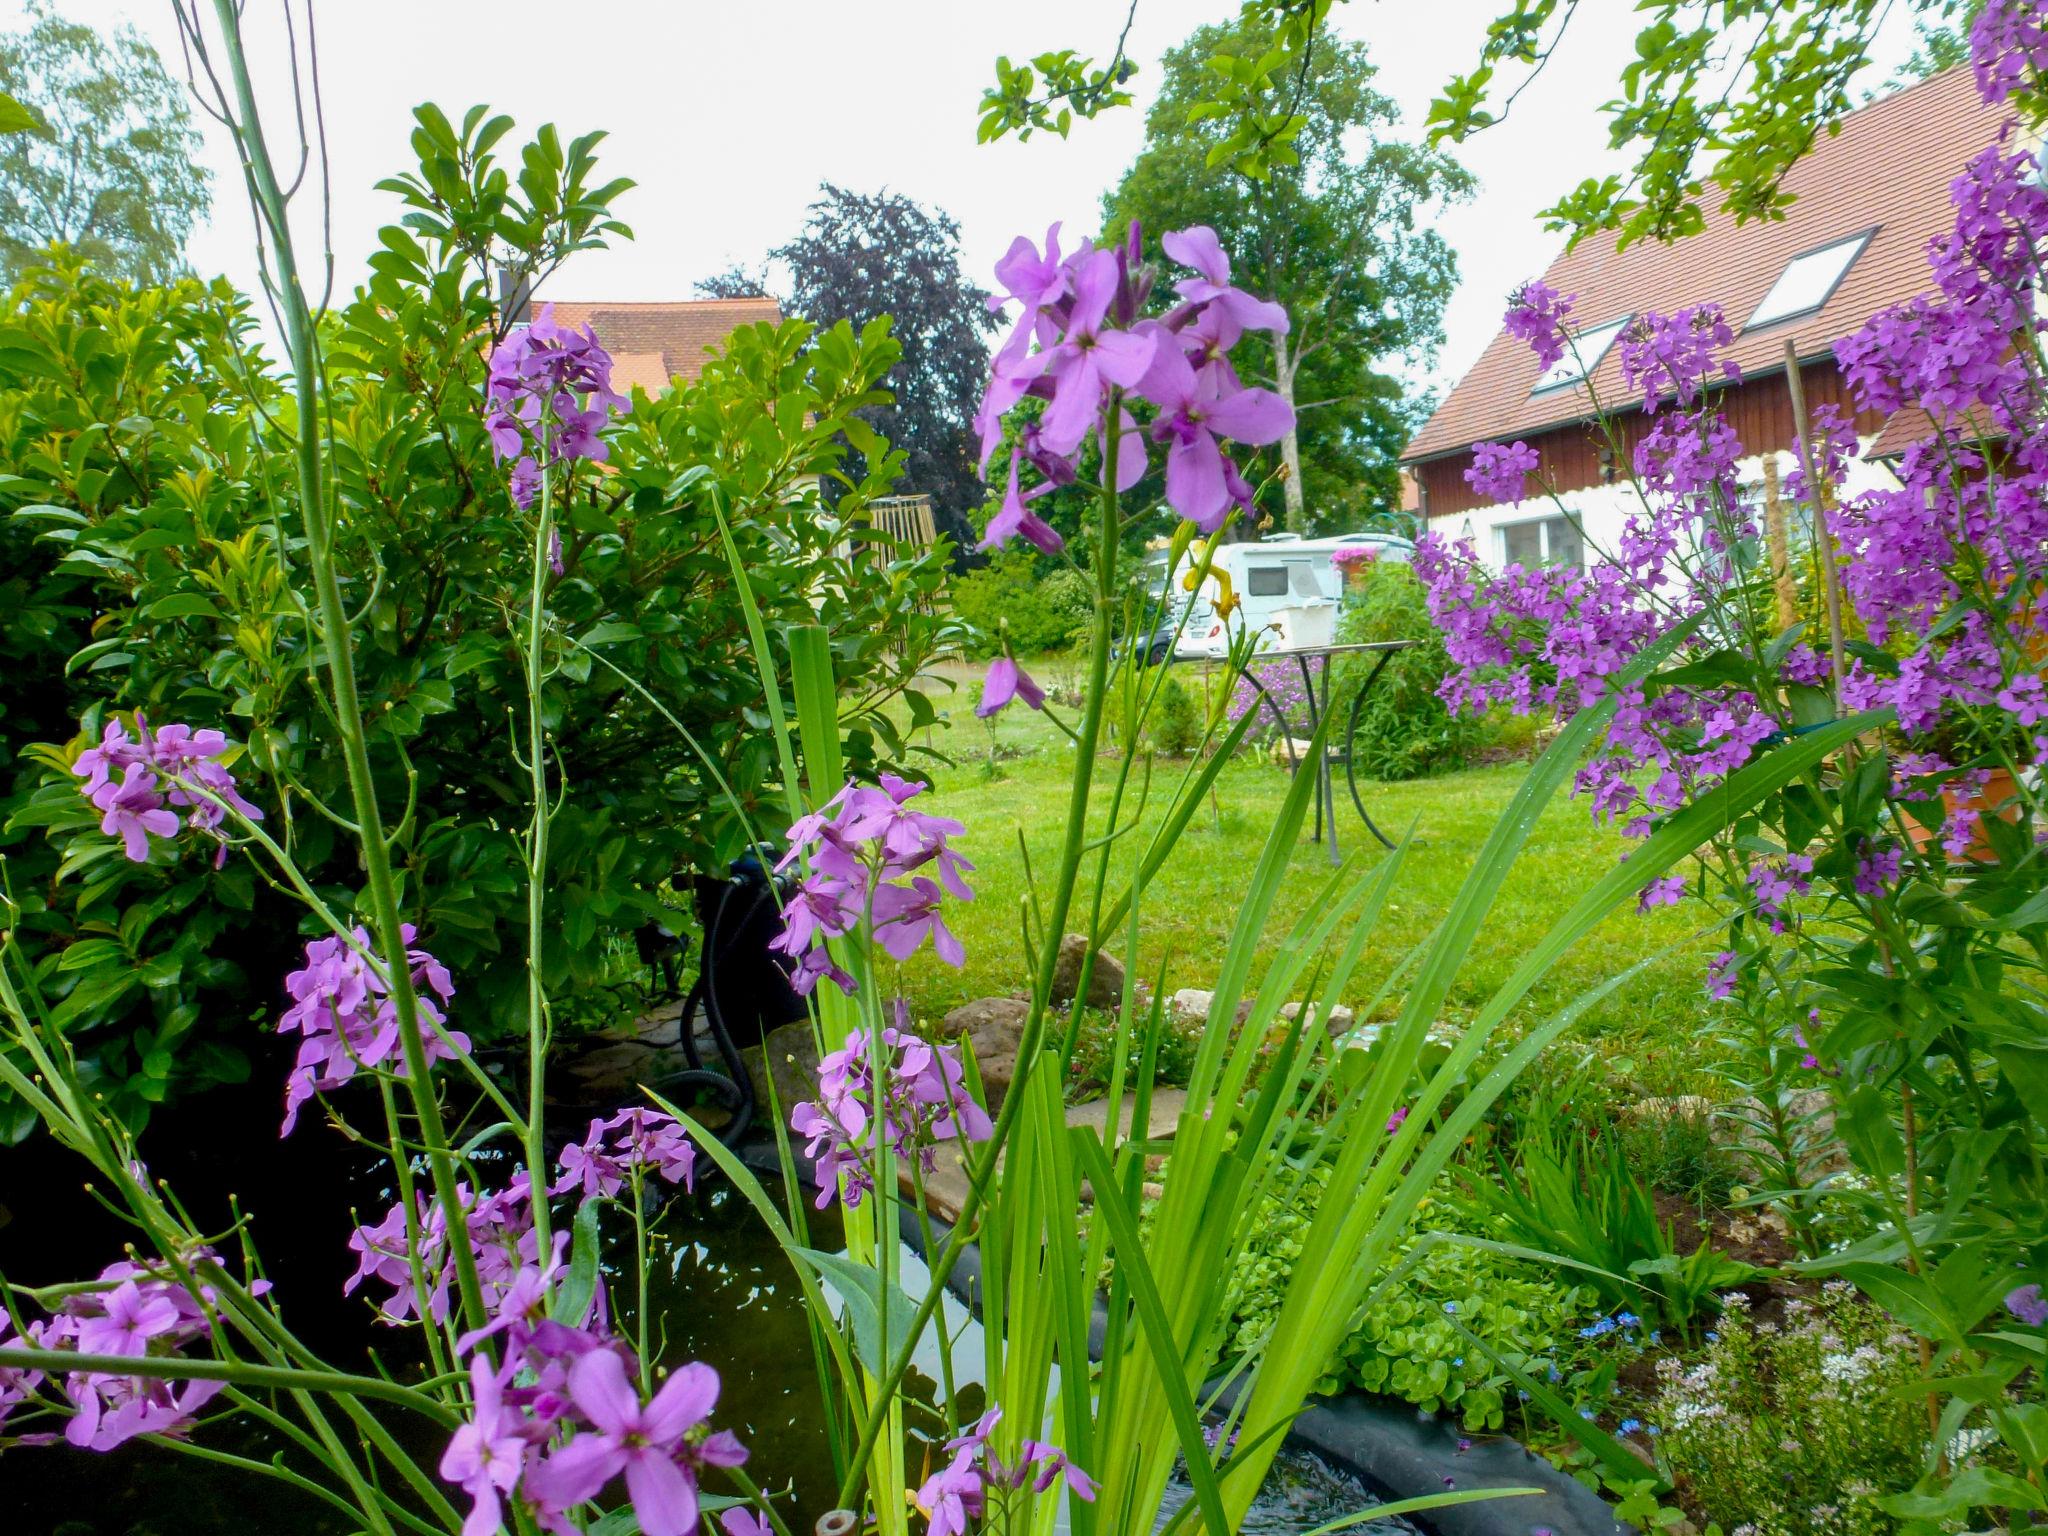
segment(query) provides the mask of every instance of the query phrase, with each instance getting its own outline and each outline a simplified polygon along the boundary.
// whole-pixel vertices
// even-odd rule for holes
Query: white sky
[[[1043,0],[1027,9],[967,0],[741,0],[586,0],[574,5],[505,0],[318,0],[321,64],[329,132],[339,292],[362,278],[377,229],[396,209],[373,183],[409,167],[410,108],[431,98],[454,118],[476,101],[513,114],[523,131],[552,119],[566,136],[606,128],[599,171],[639,182],[615,207],[638,238],[574,258],[549,286],[557,298],[639,300],[689,297],[693,281],[740,259],[751,264],[797,229],[821,179],[865,191],[885,186],[950,212],[961,224],[969,276],[988,286],[992,264],[1017,232],[1038,236],[1053,218],[1093,228],[1103,193],[1135,156],[1159,55],[1198,25],[1235,14],[1235,0],[1140,0],[1129,51],[1140,63],[1135,105],[1074,126],[1071,138],[975,144],[976,104],[999,52],[1018,58],[1059,46],[1107,57],[1124,14],[1123,0]],[[1543,269],[1560,244],[1533,216],[1583,176],[1615,168],[1598,105],[1613,95],[1639,20],[1629,0],[1587,0],[1565,47],[1503,125],[1480,135],[1460,152],[1481,183],[1473,203],[1447,213],[1438,227],[1460,256],[1460,279],[1434,381],[1445,386],[1472,363],[1496,330],[1507,291]],[[1412,135],[1449,75],[1468,67],[1503,0],[1350,0],[1333,11],[1338,30],[1365,42]],[[251,286],[250,221],[225,133],[202,118],[217,207],[189,248],[194,269]],[[146,0],[57,0],[62,12],[103,27],[127,19],[153,41],[174,73],[183,69],[170,5]],[[267,116],[281,129],[290,109],[281,78],[258,76]],[[266,41],[271,0],[253,0],[249,26],[258,48]],[[0,0],[0,28],[19,24],[19,0]]]

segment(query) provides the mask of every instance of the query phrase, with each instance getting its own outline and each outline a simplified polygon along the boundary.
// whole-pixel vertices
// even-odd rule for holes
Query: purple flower
[[[548,1193],[558,1196],[579,1190],[583,1199],[615,1195],[635,1169],[643,1169],[667,1182],[694,1189],[695,1151],[677,1119],[663,1111],[631,1108],[606,1119],[592,1119],[583,1142],[565,1148],[560,1159],[560,1176]]]
[[[157,790],[157,779],[152,770],[138,762],[127,765],[121,782],[105,782],[91,797],[96,808],[102,811],[101,832],[121,838],[127,858],[138,863],[146,862],[149,855],[149,837],[175,838],[180,826],[177,816],[164,808],[164,802]]]
[[[978,1518],[982,1512],[985,1498],[982,1475],[975,1463],[974,1451],[963,1449],[957,1453],[953,1461],[927,1478],[914,1495],[917,1508],[929,1519],[927,1536],[965,1536],[969,1520]]]
[[[944,1139],[986,1140],[994,1129],[985,1112],[966,1091],[964,1073],[953,1045],[931,1045],[906,1028],[884,1028],[880,1033],[879,1061],[866,1030],[850,1030],[845,1045],[820,1061],[818,1100],[793,1106],[790,1126],[807,1140],[806,1156],[813,1160],[820,1210],[829,1204],[843,1176],[846,1204],[853,1209],[874,1185],[873,1155],[880,1141],[889,1144],[899,1160],[920,1159],[927,1172],[936,1166],[936,1144]]]
[[[1028,502],[1053,490],[1052,481],[1044,482],[1024,494],[1019,491],[1019,455],[1013,452],[1004,500],[996,514],[991,518],[977,547],[983,550],[997,549],[1014,536],[1020,536],[1047,555],[1059,554],[1064,548],[1063,536],[1028,509]]]
[[[736,1506],[721,1512],[720,1524],[727,1536],[775,1536],[774,1528],[766,1517],[746,1508]]]
[[[1546,373],[1563,358],[1568,344],[1563,325],[1573,306],[1576,295],[1560,296],[1540,280],[1533,280],[1526,283],[1511,296],[1509,308],[1504,318],[1504,328],[1507,334],[1525,341],[1536,354],[1540,370]]]
[[[2048,1323],[2048,1299],[2044,1299],[2042,1287],[2039,1283],[2030,1283],[2008,1292],[2004,1298],[2004,1306],[2017,1319],[2031,1327],[2040,1327]]]
[[[1073,306],[1060,342],[1044,354],[1044,370],[1053,382],[1053,397],[1040,422],[1040,432],[1047,450],[1064,456],[1073,453],[1098,422],[1105,390],[1112,385],[1130,389],[1143,378],[1153,358],[1152,338],[1112,328],[1107,317],[1117,289],[1119,277],[1116,255],[1106,250],[1083,250],[1070,259]]]
[[[487,389],[485,428],[496,458],[514,461],[509,484],[514,501],[523,508],[531,505],[546,467],[578,458],[602,462],[609,447],[598,435],[613,414],[629,403],[611,387],[611,359],[588,326],[577,332],[556,324],[550,305],[528,325],[514,329],[491,356]]]
[[[560,1512],[592,1498],[615,1476],[624,1473],[628,1494],[644,1536],[687,1536],[696,1529],[699,1514],[695,1462],[688,1440],[705,1423],[719,1396],[718,1374],[706,1364],[690,1363],[675,1371],[648,1402],[643,1403],[628,1376],[625,1359],[614,1349],[597,1348],[581,1355],[568,1370],[567,1392],[576,1409],[590,1424],[528,1473],[528,1486],[538,1502],[551,1511]]]
[[[1385,1131],[1389,1136],[1400,1130],[1409,1116],[1411,1106],[1404,1104],[1394,1110],[1385,1125]]]
[[[1667,394],[1683,406],[1690,405],[1702,392],[1711,373],[1739,381],[1740,369],[1731,361],[1716,359],[1717,350],[1733,345],[1733,333],[1716,304],[1684,307],[1667,316],[1646,312],[1627,327],[1618,339],[1625,386],[1643,391],[1646,414],[1654,414],[1662,397]]]
[[[1263,330],[1286,335],[1290,321],[1282,305],[1256,298],[1231,285],[1231,263],[1212,228],[1200,225],[1162,236],[1161,247],[1169,257],[1201,275],[1176,282],[1176,291],[1192,303],[1203,304],[1224,315],[1240,330]]]
[[[1988,0],[1971,26],[1970,38],[1972,65],[1980,92],[1986,103],[1994,104],[2037,85],[2048,68],[2048,23],[2035,0]]]
[[[1160,341],[1139,391],[1160,409],[1151,429],[1154,439],[1167,443],[1165,493],[1170,507],[1207,533],[1215,533],[1236,500],[1216,434],[1254,446],[1276,442],[1294,425],[1294,411],[1279,395],[1261,388],[1235,388],[1215,363],[1194,370],[1163,328],[1157,330]]]
[[[1642,913],[1659,906],[1676,905],[1683,899],[1687,885],[1685,877],[1673,875],[1654,880],[1642,888],[1638,894],[1638,912]]]
[[[964,964],[965,949],[947,927],[939,910],[943,894],[936,881],[917,875],[907,887],[893,884],[877,887],[873,904],[875,941],[897,961],[907,960],[929,937],[939,958],[956,968]]]
[[[500,1378],[485,1355],[478,1354],[470,1363],[472,1418],[456,1429],[439,1464],[441,1478],[462,1488],[472,1499],[472,1508],[464,1522],[461,1536],[492,1536],[503,1527],[502,1497],[511,1493],[521,1477],[531,1442],[523,1433],[519,1414],[503,1405]]]
[[[1738,955],[1732,951],[1724,951],[1716,954],[1710,962],[1707,974],[1707,994],[1715,1000],[1726,1000],[1733,996],[1735,988],[1735,975],[1738,965]]]
[[[1041,710],[1044,704],[1044,691],[1006,654],[990,663],[975,712],[978,718],[988,719],[1009,704],[1013,698],[1021,698],[1030,709]]]
[[[132,1279],[121,1283],[103,1298],[101,1312],[82,1321],[77,1334],[81,1352],[100,1354],[142,1355],[148,1352],[150,1340],[179,1326],[179,1310],[163,1295],[146,1295]]]
[[[1507,446],[1489,442],[1476,444],[1473,449],[1473,461],[1463,476],[1477,493],[1497,504],[1518,503],[1525,498],[1526,476],[1538,469],[1540,461],[1538,453],[1519,440]]]

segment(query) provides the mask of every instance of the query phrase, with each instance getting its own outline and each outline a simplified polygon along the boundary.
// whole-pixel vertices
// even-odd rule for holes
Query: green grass
[[[953,971],[925,950],[901,969],[900,985],[920,1016],[930,1019],[971,998],[1023,991],[1027,985],[1020,910],[1025,884],[1019,834],[1041,881],[1055,865],[1072,765],[1072,745],[1043,719],[1015,705],[990,728],[972,717],[980,667],[945,668],[957,691],[937,685],[937,702],[948,724],[930,733],[927,770],[933,782],[932,809],[959,819],[969,830],[956,843],[976,865],[974,903],[949,905],[949,921],[968,949],[964,969]],[[1553,971],[1523,1010],[1525,1019],[1539,1018],[1620,971],[1670,948],[1583,1020],[1560,1054],[1595,1052],[1607,1071],[1655,1092],[1692,1091],[1705,1085],[1703,969],[1716,944],[1696,931],[1701,908],[1691,905],[1640,915],[1628,910],[1602,925]],[[1258,855],[1287,788],[1288,772],[1249,748],[1222,771],[1212,803],[1201,810],[1141,904],[1138,975],[1149,983],[1166,963],[1165,988],[1209,987]],[[1441,917],[1527,765],[1514,761],[1401,784],[1360,784],[1367,806],[1389,835],[1413,840],[1403,877],[1347,1001],[1356,1007]],[[1617,832],[1592,825],[1585,803],[1560,797],[1542,817],[1446,1007],[1451,1020],[1492,992],[1584,887],[1620,859],[1630,846]],[[1274,930],[1281,933],[1312,898],[1329,867],[1326,850],[1303,839],[1276,908]],[[1140,832],[1157,822],[1187,762],[1162,758],[1154,764],[1154,793]],[[1338,827],[1345,854],[1372,844],[1338,781]],[[1132,835],[1119,843],[1119,869],[1135,861],[1141,841]],[[1106,791],[1121,763],[1105,754],[1096,780]]]

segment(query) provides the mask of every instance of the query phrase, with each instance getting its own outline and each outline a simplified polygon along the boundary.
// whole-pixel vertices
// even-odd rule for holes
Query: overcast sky
[[[1160,54],[1198,25],[1235,14],[1235,0],[1139,0],[1131,41],[1138,104],[1074,126],[1071,138],[975,144],[976,104],[999,52],[1018,59],[1056,46],[1107,57],[1124,14],[1123,0],[1042,0],[1028,9],[960,0],[716,0],[585,0],[573,5],[502,0],[321,0],[317,14],[331,161],[337,270],[342,293],[362,277],[377,228],[396,207],[373,183],[409,167],[410,108],[433,99],[453,116],[477,101],[513,114],[523,130],[553,120],[567,136],[602,127],[601,171],[638,182],[616,207],[637,238],[572,260],[550,285],[556,298],[643,300],[690,297],[693,281],[738,260],[751,264],[797,229],[821,179],[864,191],[885,186],[950,212],[961,224],[968,274],[986,286],[993,263],[1017,232],[1039,235],[1053,218],[1093,228],[1103,194],[1135,156]],[[1598,106],[1613,95],[1639,20],[1629,0],[1587,0],[1566,44],[1505,125],[1482,134],[1460,153],[1481,183],[1473,203],[1445,214],[1439,228],[1460,256],[1460,280],[1435,378],[1447,382],[1472,363],[1495,331],[1507,291],[1544,268],[1561,243],[1534,216],[1581,177],[1613,167]],[[1338,30],[1365,43],[1412,136],[1448,75],[1468,66],[1502,0],[1349,0],[1332,12]],[[250,221],[225,133],[202,119],[217,194],[214,215],[191,242],[193,268],[251,284]],[[101,26],[130,20],[182,70],[170,5],[147,0],[57,0],[62,12]],[[266,114],[280,124],[289,106],[281,77],[257,58]],[[259,49],[273,28],[271,0],[251,0],[249,28]],[[0,19],[19,22],[19,0],[0,0]]]

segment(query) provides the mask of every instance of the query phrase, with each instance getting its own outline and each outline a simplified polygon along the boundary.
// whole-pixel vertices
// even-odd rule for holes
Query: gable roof
[[[636,385],[656,394],[676,378],[689,385],[701,375],[709,348],[722,347],[735,329],[758,322],[779,323],[783,317],[776,299],[760,296],[747,298],[643,302],[580,301],[537,299],[538,308],[552,307],[556,322],[574,329],[589,325],[613,359],[613,386],[626,393]]]
[[[1710,212],[1701,232],[1667,245],[1645,240],[1620,251],[1602,236],[1554,259],[1542,279],[1560,293],[1577,295],[1571,319],[1585,331],[1646,311],[1668,312],[1687,305],[1718,302],[1737,339],[1728,354],[1746,376],[1782,371],[1785,339],[1795,336],[1802,359],[1830,356],[1833,341],[1855,330],[1872,314],[1927,289],[1926,244],[1951,227],[1950,185],[1968,158],[1992,140],[2008,114],[1980,101],[1969,67],[1959,66],[1845,115],[1835,136],[1824,135],[1787,173],[1783,187],[1797,197],[1782,220],[1737,226],[1732,213]],[[1529,434],[1589,418],[1593,406],[1584,383],[1531,395],[1540,373],[1529,346],[1501,331],[1402,454],[1404,463],[1444,456],[1477,442]],[[1793,258],[1868,231],[1871,238],[1818,308],[1749,331],[1743,327]],[[1593,370],[1591,384],[1604,403],[1623,402],[1619,348],[1611,345]]]

